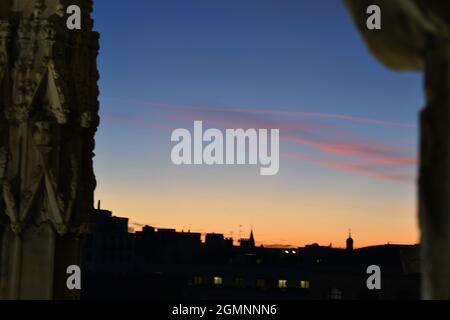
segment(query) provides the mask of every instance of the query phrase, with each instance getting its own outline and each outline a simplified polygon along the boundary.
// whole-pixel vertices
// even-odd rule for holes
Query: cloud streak
[[[376,162],[371,161],[365,162],[356,162],[359,160],[349,161],[331,159],[327,159],[326,157],[321,157],[313,156],[299,152],[286,152],[281,155],[285,158],[297,161],[309,162],[322,167],[338,171],[349,172],[372,179],[393,182],[400,182],[410,184],[416,179],[416,175],[410,171],[411,168],[403,165],[397,165],[395,169],[391,166],[386,166]],[[392,169],[404,171],[406,169],[411,172],[397,172]]]
[[[379,164],[396,166],[413,166],[417,164],[417,159],[414,157],[403,156],[399,151],[391,146],[387,146],[382,144],[367,144],[347,142],[328,142],[316,141],[300,137],[288,136],[283,139],[294,144],[303,145],[317,149],[325,153],[332,154],[349,155],[371,161]]]
[[[345,137],[343,133],[347,129],[333,123],[318,123],[310,120],[274,117],[270,116],[271,112],[257,112],[253,113],[229,112],[214,110],[196,110],[188,109],[176,114],[177,121],[183,121],[203,120],[206,124],[222,128],[275,128],[280,129],[280,137],[281,141],[294,147],[295,152],[286,152],[281,154],[292,160],[311,162],[319,166],[338,171],[350,172],[373,179],[386,181],[411,183],[415,177],[411,172],[417,164],[417,158],[411,154],[411,150],[406,150],[403,146],[377,141],[364,136],[355,134]],[[316,156],[307,155],[300,151],[312,151]],[[383,125],[394,125],[394,123],[386,122]],[[401,124],[396,124],[400,127],[409,127]],[[375,125],[380,122],[370,122]],[[278,112],[274,113],[279,116]]]
[[[297,117],[303,117],[324,119],[339,120],[356,123],[374,125],[398,127],[403,128],[418,129],[417,125],[399,122],[388,121],[368,118],[340,114],[326,113],[312,112],[290,111],[279,111],[260,109],[246,109],[242,108],[234,109],[214,109],[207,109],[211,111],[216,111],[233,113],[248,114],[270,116]]]
[[[339,171],[350,172],[372,179],[395,182],[411,182],[416,178],[412,172],[417,163],[413,148],[407,149],[402,145],[368,138],[366,130],[359,132],[355,132],[355,128],[347,126],[346,122],[357,123],[383,127],[390,127],[402,129],[413,129],[418,127],[410,124],[345,115],[310,112],[293,112],[247,109],[201,108],[185,106],[176,106],[159,103],[149,103],[142,101],[132,101],[131,103],[162,110],[159,115],[161,121],[155,120],[152,109],[152,121],[147,121],[141,116],[131,116],[123,117],[107,113],[107,119],[111,121],[120,122],[140,128],[157,128],[167,132],[177,128],[192,124],[193,120],[202,120],[204,125],[223,129],[230,128],[255,128],[280,129],[280,139],[288,148],[281,153],[285,158],[299,162],[306,161],[322,167]],[[314,121],[318,119],[340,120],[331,122]],[[127,102],[120,99],[121,104]]]
[[[258,115],[263,116],[274,116],[308,118],[326,119],[372,125],[397,127],[411,129],[418,129],[418,126],[415,124],[383,120],[344,114],[298,111],[286,111],[249,108],[228,108],[206,107],[202,107],[186,105],[179,105],[130,99],[123,99],[111,98],[102,98],[102,100],[125,104],[131,104],[136,106],[156,108],[171,113],[174,111],[189,110],[200,112],[214,112],[218,113]]]

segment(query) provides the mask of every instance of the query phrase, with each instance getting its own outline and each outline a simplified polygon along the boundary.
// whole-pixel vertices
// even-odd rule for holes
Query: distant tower
[[[252,227],[250,236],[249,241],[249,246],[251,247],[255,247],[255,241],[253,232],[253,228]]]
[[[247,239],[240,239],[240,244],[241,248],[245,248],[247,250],[253,250],[255,247],[255,241],[253,231],[253,227],[250,234],[250,237]]]
[[[353,246],[354,242],[351,235],[351,228],[349,231],[349,236],[347,240],[346,241],[346,249],[347,251],[351,251],[353,250]]]

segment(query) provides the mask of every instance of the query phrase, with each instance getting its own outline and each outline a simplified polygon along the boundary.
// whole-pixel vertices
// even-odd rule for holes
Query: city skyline
[[[172,230],[178,233],[191,234],[200,234],[200,238],[203,243],[206,241],[206,236],[211,235],[222,235],[225,239],[229,239],[233,245],[239,246],[240,240],[247,240],[255,234],[258,234],[253,225],[251,227],[240,225],[238,226],[237,231],[231,231],[227,233],[217,232],[214,230],[204,230],[200,231],[195,229],[192,225],[182,227],[181,229],[173,226],[159,225],[161,226],[145,224],[129,220],[131,218],[126,216],[114,215],[114,212],[108,209],[101,207],[101,200],[97,204],[97,209],[102,211],[111,212],[112,217],[128,219],[128,230],[131,234],[142,232],[147,227],[153,228],[156,230]],[[300,245],[285,244],[277,243],[262,243],[255,235],[255,246],[258,247],[285,249],[302,247],[310,245],[315,245],[328,246],[332,248],[345,249],[348,239],[355,241],[355,248],[359,248],[383,245],[396,245],[401,244],[418,245],[420,242],[410,243],[393,243],[388,241],[386,242],[375,243],[368,245],[359,245],[357,240],[353,236],[353,232],[350,227],[347,231],[347,237],[343,232],[343,236],[340,242],[336,243],[331,242],[327,245],[326,243],[318,243],[313,239],[305,240],[305,242]]]
[[[100,81],[101,123],[97,136],[95,167],[98,184],[95,199],[101,199],[104,207],[139,224],[174,227],[178,230],[191,226],[192,231],[225,233],[236,232],[240,225],[256,228],[260,243],[302,246],[312,240],[323,245],[343,243],[343,235],[350,226],[358,236],[357,246],[388,243],[417,243],[419,239],[416,217],[415,183],[417,159],[418,111],[423,105],[420,73],[395,73],[387,70],[370,56],[339,1],[322,3],[279,1],[247,1],[243,3],[209,3],[202,1],[187,4],[177,0],[171,3],[136,1],[136,5],[123,8],[114,3],[95,2],[96,28],[102,34],[99,66],[102,76]],[[223,128],[280,128],[280,173],[273,178],[259,177],[256,168],[176,167],[170,162],[170,132],[176,128],[191,127],[193,120],[202,120],[208,126]],[[118,23],[124,18],[128,21],[125,26]]]
[[[311,246],[318,246],[336,249],[349,249],[349,241],[351,241],[351,249],[357,249],[374,246],[393,245],[421,245],[418,243],[404,244],[387,242],[369,245],[368,246],[358,245],[358,239],[354,237],[354,233],[350,227],[347,231],[347,235],[343,233],[343,237],[339,243],[320,244],[312,239],[300,246],[281,244],[265,244],[258,241],[258,234],[256,229],[252,226],[249,228],[241,225],[238,232],[225,234],[212,230],[208,230],[201,232],[196,231],[190,227],[179,229],[169,226],[160,226],[140,224],[129,220],[128,217],[115,215],[113,211],[101,207],[98,201],[96,214],[110,217],[112,220],[117,219],[121,220],[126,219],[128,228],[128,233],[138,235],[146,232],[145,229],[150,229],[157,233],[160,232],[162,233],[171,232],[182,235],[199,235],[199,241],[204,244],[208,242],[208,236],[219,236],[224,237],[222,239],[234,246],[241,246],[241,241],[245,242],[251,239],[255,248],[280,249],[294,249]]]

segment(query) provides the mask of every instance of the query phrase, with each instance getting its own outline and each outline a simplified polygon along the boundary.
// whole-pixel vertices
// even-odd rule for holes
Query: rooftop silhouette
[[[235,245],[233,239],[227,238],[222,234],[207,233],[203,239],[200,233],[144,226],[141,231],[130,233],[128,229],[128,219],[113,216],[111,211],[98,209],[95,214],[95,227],[84,244],[84,269],[87,273],[82,299],[122,298],[155,299],[314,299],[419,299],[420,262],[418,245],[383,245],[354,249],[352,235],[347,239],[345,248],[336,248],[314,244],[296,248],[267,248],[255,245],[255,235],[253,227],[248,238],[242,239]],[[377,292],[366,289],[366,268],[371,265],[378,265],[383,271],[383,281],[389,284],[388,289]],[[111,277],[117,280],[111,285]]]

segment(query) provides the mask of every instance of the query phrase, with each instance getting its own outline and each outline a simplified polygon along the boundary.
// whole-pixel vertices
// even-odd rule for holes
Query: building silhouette
[[[250,234],[250,237],[247,239],[242,239],[239,241],[240,243],[241,248],[248,250],[253,250],[255,247],[255,240],[254,238],[253,227]]]
[[[145,226],[141,231],[134,233],[128,232],[128,219],[114,217],[110,211],[98,209],[95,214],[95,227],[85,242],[83,255],[84,259],[83,269],[85,273],[82,295],[82,299],[150,299],[154,300],[177,299],[203,300],[214,299],[304,300],[317,299],[419,299],[420,275],[419,247],[415,245],[383,245],[354,249],[351,234],[347,240],[347,248],[336,248],[314,244],[299,248],[266,248],[256,246],[253,229],[248,239],[241,239],[238,245],[234,245],[233,240],[221,234],[207,233],[203,239],[200,233],[178,232],[174,229],[164,229]],[[366,286],[367,275],[366,270],[369,265],[379,265],[382,271],[383,290],[370,292]]]

